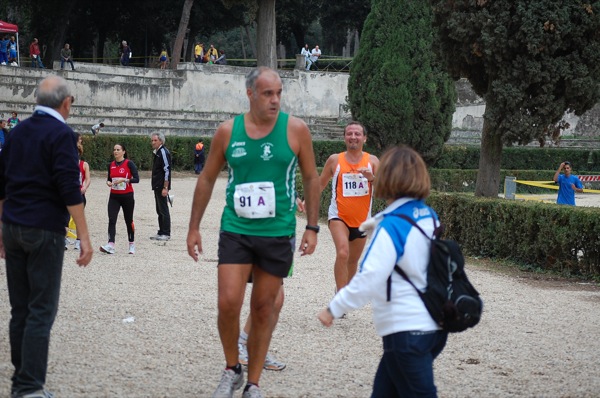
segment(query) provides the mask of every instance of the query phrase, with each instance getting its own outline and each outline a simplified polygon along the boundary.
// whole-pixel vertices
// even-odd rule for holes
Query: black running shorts
[[[293,263],[293,256],[295,248],[295,236],[273,237],[267,237],[244,235],[224,231],[220,231],[218,251],[219,264],[255,264],[267,273],[284,278],[289,276]]]

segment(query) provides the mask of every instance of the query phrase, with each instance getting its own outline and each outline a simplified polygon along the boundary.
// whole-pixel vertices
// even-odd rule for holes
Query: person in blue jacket
[[[583,191],[583,185],[577,176],[571,174],[572,172],[572,165],[570,162],[566,161],[561,163],[554,176],[553,180],[559,185],[559,189],[557,199],[557,204],[562,204],[575,206],[575,192],[582,193]],[[564,174],[560,173],[564,170]]]

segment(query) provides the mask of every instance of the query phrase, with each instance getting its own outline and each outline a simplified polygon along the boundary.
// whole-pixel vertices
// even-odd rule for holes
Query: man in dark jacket
[[[159,229],[156,235],[149,237],[153,240],[166,241],[170,239],[171,227],[170,215],[168,206],[169,196],[169,191],[171,187],[171,155],[164,145],[165,137],[162,132],[151,134],[151,142],[154,153],[151,182],[154,193],[156,209],[158,216]]]
[[[79,257],[75,262],[80,266],[86,266],[90,263],[93,253],[85,216],[79,180],[78,153],[76,147],[76,137],[72,129],[65,123],[74,99],[65,80],[57,76],[49,76],[40,83],[37,90],[37,105],[32,116],[17,125],[9,136],[0,154],[0,212],[3,225],[0,234],[0,257],[6,258],[6,273],[11,310],[11,319],[9,325],[11,360],[15,370],[12,378],[11,397],[53,397],[45,388],[50,333],[58,309],[64,253],[65,230],[71,214],[76,224],[78,236],[81,242]]]

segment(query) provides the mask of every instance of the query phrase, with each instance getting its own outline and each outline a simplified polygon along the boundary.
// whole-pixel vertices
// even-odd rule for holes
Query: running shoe
[[[267,353],[264,364],[264,370],[280,371],[286,368],[286,364],[276,360],[270,353]],[[242,365],[247,366],[248,364],[248,358],[247,345],[242,343],[238,343],[239,361]]]
[[[76,240],[74,246],[74,250],[75,250],[79,251],[80,249],[80,240]]]
[[[100,247],[100,251],[104,253],[110,254],[114,254],[115,252],[114,246],[110,245],[111,244],[107,244],[105,245]]]
[[[46,390],[39,390],[35,392],[22,395],[18,396],[21,398],[54,398],[55,396],[54,394]]]
[[[242,398],[264,398],[264,397],[259,387],[255,385],[250,385],[248,389],[243,392]]]
[[[151,236],[150,239],[153,240],[162,241],[166,241],[170,240],[170,235],[166,235],[158,234],[157,235]]]
[[[132,242],[130,242],[129,245],[129,254],[135,254],[135,244]]]
[[[268,353],[267,353],[264,364],[264,370],[280,371],[286,368],[286,364],[278,361]]]
[[[239,360],[240,364],[247,366],[248,364],[248,358],[247,345],[242,343],[238,342]]]
[[[221,381],[212,396],[212,398],[233,398],[234,391],[239,389],[244,385],[244,381],[243,370],[238,375],[234,370],[230,369],[225,369],[223,372]]]

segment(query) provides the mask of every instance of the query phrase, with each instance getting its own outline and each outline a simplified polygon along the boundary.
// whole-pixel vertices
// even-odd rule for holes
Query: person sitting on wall
[[[220,57],[215,60],[215,64],[223,65],[227,65],[227,59],[224,51],[222,50],[220,50]]]
[[[60,69],[63,70],[65,62],[69,63],[70,64],[73,71],[75,70],[73,62],[71,56],[72,58],[72,50],[70,49],[70,45],[66,42],[63,49],[62,48],[60,53],[61,59],[61,65]]]

